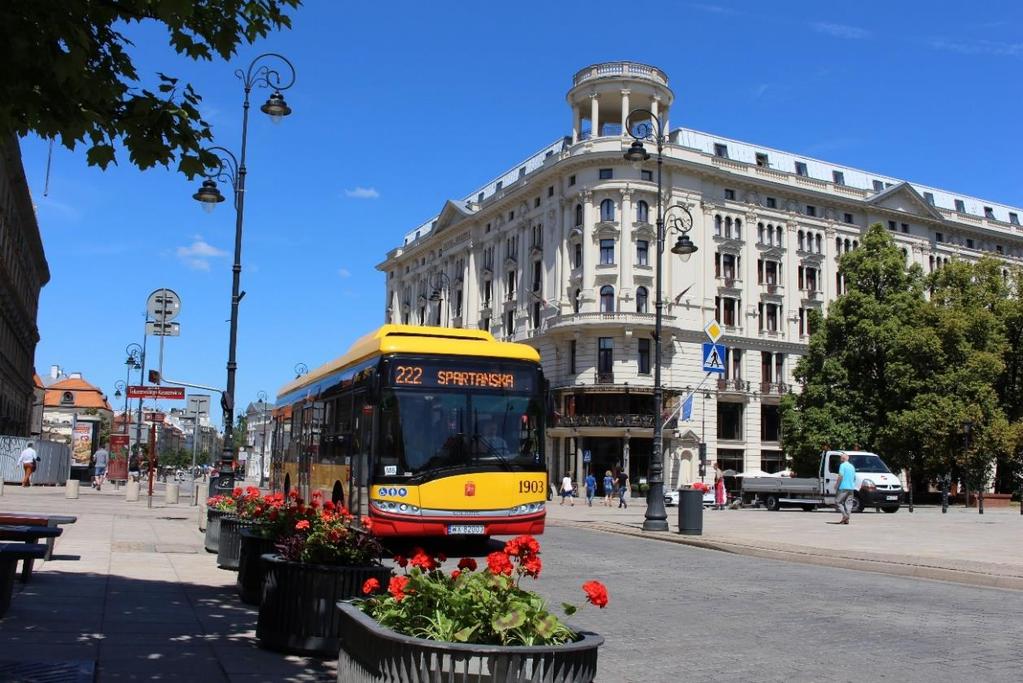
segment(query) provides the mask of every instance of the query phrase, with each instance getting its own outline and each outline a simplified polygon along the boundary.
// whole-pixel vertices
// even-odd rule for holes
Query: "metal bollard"
[[[139,500],[140,488],[139,482],[129,481],[126,487],[126,502],[136,502]]]
[[[678,516],[679,534],[686,535],[702,535],[703,525],[703,490],[688,488],[680,488],[679,493]]]
[[[199,530],[203,532],[206,530],[208,521],[207,508],[204,500],[202,504],[199,508],[199,516],[198,520],[199,524]]]
[[[167,504],[177,504],[179,499],[179,484],[175,482],[167,482],[165,490],[165,500]]]
[[[70,479],[66,482],[65,489],[65,499],[78,499],[79,495],[80,481]]]

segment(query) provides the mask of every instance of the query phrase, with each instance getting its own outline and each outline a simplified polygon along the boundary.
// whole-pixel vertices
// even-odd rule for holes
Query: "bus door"
[[[301,417],[301,430],[299,442],[298,457],[299,487],[301,497],[305,500],[310,500],[312,491],[311,486],[311,465],[317,448],[313,440],[312,425],[314,413],[313,404],[302,406]]]
[[[364,391],[355,394],[353,398],[354,409],[353,440],[351,452],[348,499],[350,511],[355,515],[359,516],[367,514],[368,491],[367,493],[368,479],[369,455],[372,449],[373,417],[373,407],[368,401],[370,394]]]

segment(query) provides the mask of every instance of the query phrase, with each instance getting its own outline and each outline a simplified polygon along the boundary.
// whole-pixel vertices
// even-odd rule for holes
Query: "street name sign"
[[[703,343],[703,371],[709,373],[725,374],[725,361],[726,349],[723,344],[707,343]]]
[[[180,323],[174,322],[146,321],[146,334],[149,336],[180,336]]]
[[[127,390],[127,398],[133,398],[152,399],[183,400],[185,397],[185,387],[179,387],[147,386],[141,385],[130,385]]]

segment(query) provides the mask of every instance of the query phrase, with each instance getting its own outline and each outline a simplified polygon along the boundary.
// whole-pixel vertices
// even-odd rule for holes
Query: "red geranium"
[[[408,560],[402,555],[394,555],[393,559],[395,564],[400,567],[404,568],[408,565]]]
[[[510,576],[513,570],[513,566],[508,555],[500,550],[489,554],[487,558],[488,566],[490,572],[495,575],[500,575],[502,574]]]
[[[412,557],[408,562],[414,567],[418,567],[424,572],[432,571],[437,566],[433,558],[421,548],[416,548]]]
[[[604,608],[608,603],[608,593],[606,588],[600,581],[592,580],[583,584],[582,587],[587,596],[588,602],[600,608]]]
[[[394,599],[398,602],[402,601],[406,596],[404,591],[410,579],[406,576],[395,576],[390,579],[388,591]]]
[[[471,571],[475,571],[478,565],[474,558],[467,557],[463,557],[458,564],[458,569],[462,570],[467,569]]]
[[[451,575],[452,580],[457,580],[461,573],[458,569],[452,571],[450,575]]]
[[[302,519],[298,521],[295,526],[296,530],[306,530],[310,528],[310,521]]]
[[[374,592],[380,589],[380,585],[379,581],[375,578],[370,578],[365,581],[362,588],[362,592],[365,594],[369,594]]]
[[[520,567],[524,574],[537,578],[541,572],[542,566],[542,562],[538,556],[533,555],[521,560]]]
[[[523,558],[534,555],[539,554],[540,548],[539,544],[532,536],[526,535],[522,535],[508,541],[505,546],[504,551],[507,555]]]

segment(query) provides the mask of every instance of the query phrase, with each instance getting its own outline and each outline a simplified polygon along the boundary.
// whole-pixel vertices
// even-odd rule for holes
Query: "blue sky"
[[[243,406],[262,389],[274,395],[300,361],[312,368],[341,354],[355,338],[381,323],[384,305],[384,277],[374,269],[408,229],[436,214],[447,198],[462,197],[571,129],[564,97],[575,71],[594,62],[628,59],[653,64],[667,71],[676,95],[672,123],[1023,207],[1023,137],[1020,131],[1023,8],[1012,2],[706,3],[541,2],[495,3],[423,2],[356,3],[309,0],[294,16],[294,28],[245,49],[233,62],[193,63],[175,56],[155,26],[132,29],[139,74],[151,85],[158,70],[192,82],[204,97],[203,109],[221,145],[238,150],[242,92],[233,71],[264,50],[283,53],[295,63],[299,80],[286,96],[295,113],[276,127],[256,110],[268,93],[256,90],[250,127],[239,343],[236,401]],[[43,195],[48,145],[32,138],[23,141],[23,152],[52,276],[41,297],[36,365],[42,375],[52,363],[83,374],[113,397],[115,381],[124,378],[124,346],[142,339],[145,296],[158,287],[174,288],[183,300],[180,337],[167,339],[164,375],[219,387],[225,383],[234,216],[227,202],[209,216],[190,197],[199,184],[162,168],[140,173],[126,162],[105,172],[85,166],[83,148],[71,152],[55,146],[47,197]]]

